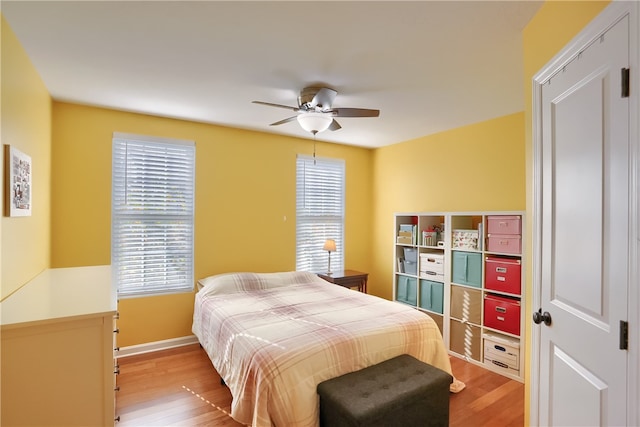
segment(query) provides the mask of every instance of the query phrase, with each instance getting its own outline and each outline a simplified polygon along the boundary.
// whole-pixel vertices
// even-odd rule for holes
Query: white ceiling
[[[320,84],[339,91],[333,106],[380,109],[379,118],[340,118],[341,130],[317,134],[318,140],[368,147],[379,147],[524,110],[521,32],[543,1],[278,1],[102,1],[2,1],[1,11],[25,49],[54,99],[312,139],[295,121],[275,127],[268,124],[294,114],[283,109],[251,104],[252,99],[295,106],[299,92],[305,86]]]

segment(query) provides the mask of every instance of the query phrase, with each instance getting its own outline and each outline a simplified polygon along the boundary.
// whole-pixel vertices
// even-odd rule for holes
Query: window
[[[300,271],[326,272],[328,267],[328,252],[323,250],[325,239],[335,239],[337,252],[331,253],[331,271],[343,270],[344,248],[344,174],[345,166],[343,160],[324,159],[298,155],[297,159],[296,208],[296,269]]]
[[[195,145],[193,141],[180,141],[114,133],[112,160],[112,270],[120,296],[135,296],[174,292],[192,291],[193,287],[194,197]]]

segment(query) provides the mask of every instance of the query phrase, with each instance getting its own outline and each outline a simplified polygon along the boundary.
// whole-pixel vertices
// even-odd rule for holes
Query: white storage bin
[[[444,254],[426,253],[420,253],[420,271],[429,272],[434,272],[440,274],[444,273]]]
[[[519,341],[504,336],[500,336],[493,334],[483,333],[484,345],[484,364],[513,374],[519,374],[520,346]]]
[[[420,277],[425,278],[429,280],[440,282],[444,282],[444,255],[440,253],[420,253]]]

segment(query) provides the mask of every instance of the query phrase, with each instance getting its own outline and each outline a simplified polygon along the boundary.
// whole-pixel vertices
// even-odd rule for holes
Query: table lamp
[[[330,258],[331,252],[337,251],[336,250],[336,245],[335,240],[331,239],[327,239],[324,244],[323,249],[324,250],[328,251],[328,266],[327,273],[329,276],[332,272],[331,273]]]

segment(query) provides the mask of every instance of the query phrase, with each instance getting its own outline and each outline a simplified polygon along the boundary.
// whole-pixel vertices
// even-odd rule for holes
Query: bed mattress
[[[438,327],[429,316],[407,306],[331,284],[311,273],[291,272],[287,273],[240,273],[218,276],[213,280],[205,282],[195,298],[193,331],[232,393],[231,417],[243,424],[264,427],[318,426],[319,402],[316,387],[320,382],[367,367],[402,354],[408,354],[451,374],[450,362]]]

